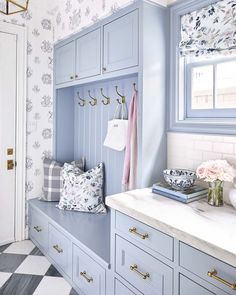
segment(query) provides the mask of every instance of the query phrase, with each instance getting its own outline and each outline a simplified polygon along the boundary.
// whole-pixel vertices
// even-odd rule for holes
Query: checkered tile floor
[[[78,295],[65,280],[60,274],[34,244],[29,240],[18,242],[3,246],[0,246],[0,295],[50,295],[54,294],[61,295]]]

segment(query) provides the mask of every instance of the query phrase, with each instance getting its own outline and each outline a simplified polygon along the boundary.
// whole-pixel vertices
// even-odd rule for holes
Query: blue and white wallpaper
[[[53,119],[53,44],[54,42],[80,30],[106,16],[115,12],[122,7],[134,1],[132,0],[39,0],[30,0],[29,5],[29,9],[27,12],[18,14],[11,16],[0,15],[0,21],[8,22],[27,27],[27,51],[28,58],[27,65],[27,97],[25,98],[27,102],[27,135],[26,182],[26,199],[38,197],[42,193],[43,178],[42,159],[45,157],[52,157]]]

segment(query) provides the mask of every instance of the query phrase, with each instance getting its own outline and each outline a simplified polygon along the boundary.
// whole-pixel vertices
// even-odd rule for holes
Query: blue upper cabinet
[[[77,39],[76,44],[76,73],[75,77],[76,79],[80,79],[98,75],[101,73],[101,32],[100,28],[97,29]]]
[[[55,48],[56,68],[55,74],[56,84],[67,83],[65,82],[73,81],[75,77],[74,78],[75,72],[75,43],[76,42],[72,41],[68,43],[56,49]]]
[[[117,19],[104,26],[104,58],[103,73],[110,72],[127,68],[136,66],[138,65],[139,45],[138,39],[139,34],[138,25],[138,10],[136,10],[130,13],[129,13],[124,16]]]

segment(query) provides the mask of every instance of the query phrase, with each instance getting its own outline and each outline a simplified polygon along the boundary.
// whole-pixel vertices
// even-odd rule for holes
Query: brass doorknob
[[[12,160],[8,160],[7,163],[7,170],[13,170],[15,165],[14,166],[14,161]]]

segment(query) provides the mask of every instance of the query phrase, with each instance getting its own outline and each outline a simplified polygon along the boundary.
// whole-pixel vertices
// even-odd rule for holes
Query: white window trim
[[[0,21],[0,31],[7,32],[17,35],[17,58],[17,78],[16,117],[16,160],[17,164],[16,169],[16,196],[15,219],[15,240],[20,241],[25,239],[25,207],[26,203],[25,196],[25,169],[26,147],[26,80],[27,50],[27,33],[25,27],[16,25]]]

